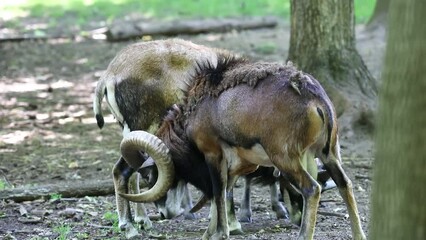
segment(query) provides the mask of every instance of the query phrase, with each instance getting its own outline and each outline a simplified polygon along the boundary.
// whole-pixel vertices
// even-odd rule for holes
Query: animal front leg
[[[279,192],[278,187],[276,182],[274,182],[270,184],[270,188],[271,202],[272,210],[275,212],[277,219],[286,219],[288,218],[288,214],[286,210],[279,200]]]
[[[229,232],[227,215],[226,200],[226,190],[228,174],[227,169],[227,162],[223,159],[220,158],[221,154],[215,159],[210,156],[210,158],[206,156],[206,159],[208,159],[209,165],[209,171],[213,185],[213,195],[211,213],[211,217],[208,229],[206,231],[203,236],[203,239],[219,240],[220,239],[229,239]],[[215,165],[210,164],[211,163],[215,163]]]
[[[244,177],[244,190],[243,197],[241,203],[241,208],[239,214],[239,218],[241,222],[250,222],[252,221],[251,216],[252,215],[251,204],[250,194],[251,188],[251,178],[247,177]]]
[[[303,209],[303,198],[301,194],[292,186],[285,175],[279,176],[280,190],[283,198],[284,204],[286,208],[290,218],[291,222],[299,226],[300,226],[301,222],[302,215]]]
[[[228,224],[229,230],[231,235],[236,235],[245,234],[242,230],[241,225],[237,218],[236,217],[235,213],[235,209],[233,193],[233,187],[238,179],[238,176],[230,176],[228,182],[227,192],[226,197],[226,205],[228,217]]]
[[[182,203],[184,210],[184,218],[188,220],[192,220],[197,218],[195,213],[191,213],[190,211],[193,207],[192,199],[191,194],[188,187],[188,184],[184,183],[183,190],[183,196]]]
[[[152,224],[151,220],[150,220],[145,207],[143,203],[133,203],[134,207],[135,214],[134,219],[135,222],[140,224],[142,229],[147,230],[153,229],[152,228]],[[140,176],[139,178],[139,173],[135,173],[130,177],[129,184],[129,189],[132,193],[137,194],[141,193],[140,192],[139,184]]]
[[[215,199],[213,198],[211,201],[209,216],[210,221],[208,226],[202,237],[203,240],[209,240],[211,237],[215,232],[217,228],[217,219],[218,221],[217,207]]]

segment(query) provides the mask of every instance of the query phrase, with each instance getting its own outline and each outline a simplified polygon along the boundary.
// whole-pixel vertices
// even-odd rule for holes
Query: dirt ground
[[[92,115],[92,100],[94,88],[99,76],[120,49],[131,42],[110,43],[100,40],[69,39],[45,41],[0,42],[0,181],[7,188],[69,182],[85,179],[111,180],[111,169],[119,155],[120,129],[111,116],[103,130],[99,130]],[[57,198],[19,203],[0,199],[0,239],[124,239],[123,235],[116,229],[115,202],[113,195],[105,197]],[[282,21],[277,28],[219,34],[206,34],[194,36],[178,36],[201,44],[229,49],[258,60],[283,62],[287,55],[289,39],[289,24]],[[344,168],[352,180],[364,230],[368,233],[372,158],[374,149],[371,134],[353,127],[353,122],[343,119],[339,119]],[[276,219],[270,208],[269,187],[254,186],[252,191],[253,223],[243,223],[244,235],[230,237],[234,239],[289,239],[297,237],[298,228],[287,221]],[[334,216],[319,214],[314,239],[350,239],[351,233],[349,220],[345,217],[346,208],[336,189],[332,189],[321,196],[320,212],[339,213]],[[154,221],[154,227],[169,239],[199,239],[208,225],[208,207],[204,207],[196,220],[185,220],[181,217],[173,220]],[[380,75],[385,44],[383,30],[365,31],[364,26],[357,26],[357,47],[370,70],[377,79]],[[242,182],[238,182],[235,195],[238,208],[242,192]],[[156,214],[152,204],[148,204],[149,214]],[[194,190],[194,200],[198,195],[198,191]]]

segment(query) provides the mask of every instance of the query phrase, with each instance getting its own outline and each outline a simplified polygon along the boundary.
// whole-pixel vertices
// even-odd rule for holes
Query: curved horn
[[[139,194],[130,194],[118,193],[124,198],[130,201],[137,202],[153,202],[164,196],[171,186],[173,182],[175,172],[174,167],[168,147],[157,137],[145,131],[132,131],[124,136],[120,146],[122,155],[129,164],[130,166],[138,160],[140,164],[140,158],[139,151],[144,151],[154,160],[158,169],[158,178],[154,186],[147,191]]]

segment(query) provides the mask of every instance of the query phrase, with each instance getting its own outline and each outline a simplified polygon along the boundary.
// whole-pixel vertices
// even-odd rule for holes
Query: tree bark
[[[374,80],[356,49],[355,45],[354,14],[354,5],[353,0],[342,1],[340,0],[291,0],[291,29],[290,44],[288,60],[292,61],[300,69],[311,74],[321,82],[329,94],[335,104],[339,104],[343,100],[337,88],[349,84],[354,87],[356,91],[360,91],[369,96],[375,96],[377,92],[377,88]]]
[[[425,189],[426,177],[426,99],[424,95],[426,91],[426,49],[425,45],[426,31],[424,25],[426,21],[426,2],[422,0],[393,0],[390,6],[388,39],[383,77],[383,86],[380,97],[377,142],[377,151],[374,169],[372,200],[372,211],[370,239],[407,239],[414,240],[426,239],[426,193]]]
[[[377,27],[378,26],[387,26],[387,17],[389,8],[390,0],[377,0],[376,3],[373,13],[367,24],[367,28],[373,29]]]
[[[115,192],[112,180],[105,180],[101,181],[95,180],[87,180],[85,181],[77,181],[68,183],[66,182],[41,186],[25,187],[21,187],[12,189],[8,189],[0,191],[0,199],[5,199],[14,200],[15,202],[30,201],[42,198],[49,198],[53,194],[59,194],[63,197],[69,198],[70,197],[98,196],[113,195]]]

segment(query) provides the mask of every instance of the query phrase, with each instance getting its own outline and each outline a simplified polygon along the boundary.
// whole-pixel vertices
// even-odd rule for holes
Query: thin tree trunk
[[[288,59],[301,69],[311,74],[319,80],[327,90],[335,104],[339,102],[339,92],[335,87],[350,84],[358,91],[370,96],[376,96],[377,88],[373,78],[355,47],[354,12],[354,7],[353,0],[342,1],[340,0],[291,0],[291,31],[289,55]]]
[[[393,0],[390,5],[389,20],[389,33],[383,78],[383,86],[380,97],[379,120],[377,138],[377,152],[374,169],[372,201],[372,211],[370,239],[407,239],[414,240],[426,239],[426,188],[426,99],[424,95],[426,91],[426,47],[425,43],[426,35],[426,1],[420,0]]]

